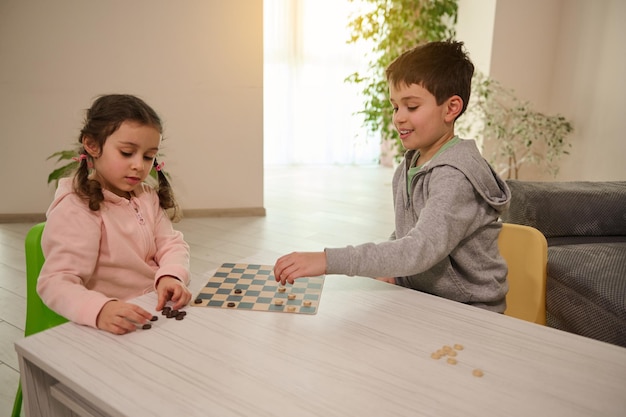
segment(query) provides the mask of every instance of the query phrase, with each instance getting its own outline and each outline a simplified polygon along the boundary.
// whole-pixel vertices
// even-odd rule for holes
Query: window
[[[360,5],[358,1],[338,0],[264,0],[264,160],[266,165],[297,164],[377,164],[380,154],[380,141],[378,137],[371,135],[363,125],[363,117],[356,112],[362,109],[363,99],[360,95],[360,87],[343,81],[354,71],[366,69],[365,46],[345,43],[349,37],[348,20]]]

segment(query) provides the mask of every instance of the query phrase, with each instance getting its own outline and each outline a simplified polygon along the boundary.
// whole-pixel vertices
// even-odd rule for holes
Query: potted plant
[[[402,158],[404,151],[402,144],[395,132],[392,121],[393,112],[388,102],[388,87],[384,71],[392,61],[404,51],[422,43],[454,38],[458,9],[458,0],[362,0],[371,5],[369,10],[353,17],[349,24],[351,36],[347,43],[370,42],[373,46],[367,70],[363,72],[355,72],[346,78],[347,82],[361,85],[364,98],[362,114],[366,125],[371,131],[380,134],[383,147],[389,150],[396,161]],[[494,80],[476,71],[472,86],[472,102],[467,112],[458,122],[459,132],[472,133],[469,137],[476,137],[488,150],[490,162],[507,178],[517,178],[522,164],[540,164],[554,176],[558,171],[557,163],[571,145],[565,140],[573,130],[571,123],[561,116],[550,116],[533,110],[530,104],[517,98],[512,90],[508,90]]]
[[[47,182],[49,185],[51,182],[55,182],[55,187],[58,186],[58,182],[61,178],[66,177],[72,174],[78,167],[78,161],[74,159],[78,157],[77,151],[73,150],[64,150],[53,153],[46,160],[56,158],[56,164],[66,161],[61,167],[55,169],[49,174]]]
[[[507,89],[497,81],[477,71],[474,76],[472,84],[472,102],[464,116],[458,120],[459,132],[482,141],[483,152],[500,175],[508,179],[518,179],[521,167],[527,164],[536,164],[555,178],[559,169],[557,162],[563,155],[567,155],[571,144],[567,142],[567,138],[573,131],[573,125],[561,115],[551,116],[534,110],[529,102],[520,100],[511,89]]]
[[[384,71],[390,63],[404,51],[423,43],[454,38],[458,7],[457,0],[363,0],[370,5],[369,10],[353,17],[348,24],[351,31],[351,36],[347,43],[368,42],[374,45],[369,57],[367,72],[355,72],[347,77],[346,81],[362,86],[362,93],[365,99],[363,111],[358,112],[364,115],[364,122],[371,131],[380,133],[382,142],[393,154],[396,159],[400,159],[404,152],[401,142],[395,132],[392,121],[393,112],[388,100],[388,87]]]

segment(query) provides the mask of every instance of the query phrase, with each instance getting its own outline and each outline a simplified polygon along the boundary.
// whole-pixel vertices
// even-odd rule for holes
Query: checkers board
[[[316,314],[321,296],[324,280],[324,276],[296,279],[293,285],[282,286],[279,282],[276,282],[273,272],[273,266],[256,264],[245,264],[223,263],[197,295],[191,305],[198,307],[213,307],[230,309],[308,314]]]

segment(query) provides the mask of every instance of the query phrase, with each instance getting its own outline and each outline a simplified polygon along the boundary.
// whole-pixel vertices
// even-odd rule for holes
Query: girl
[[[187,304],[192,296],[186,286],[189,281],[189,248],[180,232],[174,230],[171,222],[179,213],[169,184],[156,159],[162,139],[162,123],[154,110],[139,98],[129,95],[105,95],[99,97],[87,112],[85,123],[80,135],[79,167],[73,178],[62,179],[47,213],[46,225],[42,239],[42,248],[46,259],[38,281],[38,291],[43,301],[53,310],[72,321],[118,334],[124,334],[133,331],[152,317],[152,313],[125,301],[156,289],[158,296],[156,310],[161,310],[170,299],[175,310]],[[158,187],[154,188],[144,183],[153,168],[158,172]]]

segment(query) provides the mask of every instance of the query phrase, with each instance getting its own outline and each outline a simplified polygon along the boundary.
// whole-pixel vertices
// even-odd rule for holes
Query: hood
[[[46,216],[49,216],[51,211],[52,211],[58,206],[61,201],[69,195],[73,193],[73,178],[61,178],[58,183],[58,187],[57,187],[53,201],[46,212]]]
[[[452,147],[444,151],[434,159],[432,160],[427,169],[429,171],[438,166],[447,165],[451,166],[461,171],[473,185],[475,189],[491,207],[501,213],[507,210],[511,197],[511,192],[505,181],[496,173],[488,162],[483,158],[478,149],[474,140],[462,140]],[[454,148],[453,152],[448,151]]]

